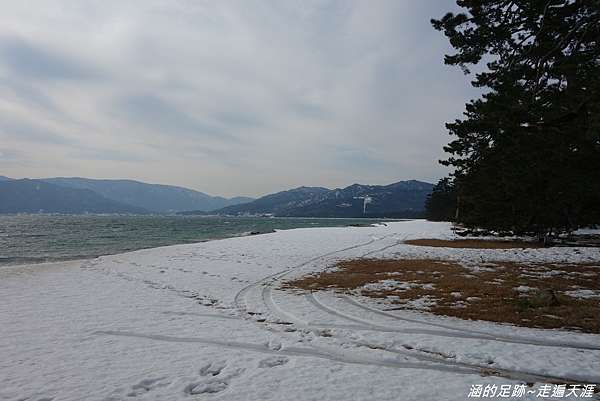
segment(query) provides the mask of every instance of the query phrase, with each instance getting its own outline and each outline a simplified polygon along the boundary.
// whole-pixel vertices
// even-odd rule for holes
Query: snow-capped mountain
[[[416,217],[421,215],[427,195],[431,192],[433,185],[429,183],[414,180],[397,182],[386,186],[354,184],[344,188],[329,189],[320,187],[301,187],[265,196],[245,204],[226,207],[216,213],[234,215],[271,214],[277,216],[312,217]]]

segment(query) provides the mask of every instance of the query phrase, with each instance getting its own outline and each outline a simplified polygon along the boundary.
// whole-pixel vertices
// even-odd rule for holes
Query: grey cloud
[[[21,76],[34,79],[49,80],[87,80],[100,78],[101,74],[90,67],[85,65],[81,62],[73,59],[67,56],[16,37],[2,37],[0,40],[0,61],[15,75]]]
[[[88,148],[83,147],[83,148],[76,149],[68,153],[69,156],[79,159],[86,160],[108,161],[131,162],[143,162],[153,160],[149,157],[143,157],[140,155],[130,151],[123,151],[116,149]]]
[[[261,127],[265,126],[265,122],[261,118],[255,114],[251,114],[246,112],[234,111],[225,111],[221,112],[216,112],[213,116],[217,121],[224,125],[232,126],[238,129],[241,127],[244,128],[250,128]]]
[[[290,105],[290,109],[296,114],[302,117],[313,119],[325,119],[330,117],[331,113],[324,108],[318,105],[312,103],[304,102],[291,102]]]
[[[181,135],[191,136],[199,138],[206,137],[210,137],[227,140],[232,139],[232,135],[217,125],[206,123],[196,118],[158,96],[151,94],[139,94],[119,99],[114,106],[115,114],[120,114],[137,124],[162,133],[174,136]]]
[[[20,152],[17,150],[6,148],[0,148],[0,160],[3,162],[18,160],[22,156],[22,152]]]
[[[32,143],[37,143],[61,145],[66,145],[73,144],[73,141],[68,139],[52,130],[35,125],[29,122],[16,120],[0,113],[0,134],[5,137],[9,137],[18,140]]]
[[[33,166],[37,167],[41,166],[36,161],[31,159],[30,155],[25,152],[16,149],[8,148],[0,148],[0,168],[4,169],[0,171],[0,175],[9,176],[13,177],[13,173],[5,171],[7,169],[11,169],[15,168],[19,170],[22,168],[25,168]],[[20,176],[18,173],[16,176]]]
[[[393,168],[392,164],[377,155],[372,151],[368,149],[347,147],[342,146],[335,149],[334,150],[335,157],[333,159],[336,163],[342,167],[351,167],[358,170],[365,169],[365,168],[370,169]]]
[[[19,80],[0,79],[0,87],[10,92],[28,106],[35,107],[56,114],[62,114],[56,104],[51,98],[35,87],[27,82],[23,82]]]

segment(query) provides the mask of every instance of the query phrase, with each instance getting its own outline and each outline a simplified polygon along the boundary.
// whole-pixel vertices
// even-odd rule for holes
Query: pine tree
[[[457,4],[466,11],[458,14],[449,13],[439,20],[432,20],[433,27],[447,36],[456,53],[445,57],[445,64],[460,66],[467,75],[472,65],[480,65],[484,70],[476,74],[472,85],[489,90],[482,97],[466,104],[465,118],[446,125],[454,139],[444,148],[451,156],[441,163],[454,167],[459,204],[459,220],[464,223],[489,228],[544,232],[554,228],[569,229],[581,224],[599,222],[600,215],[600,0],[458,0]]]
[[[433,188],[426,201],[425,207],[426,211],[426,219],[433,221],[454,221],[456,214],[456,191],[453,183],[448,177],[440,180]]]

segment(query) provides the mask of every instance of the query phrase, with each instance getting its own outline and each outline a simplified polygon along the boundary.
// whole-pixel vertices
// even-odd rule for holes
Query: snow
[[[368,283],[364,285],[360,288],[361,290],[372,291],[383,291],[396,289],[399,290],[407,290],[412,288],[417,285],[416,283],[402,282],[395,280],[389,279],[381,280],[377,282],[373,283]]]
[[[563,292],[567,295],[571,297],[585,299],[600,299],[600,291],[598,291],[587,289],[581,289],[577,290]]]
[[[573,234],[578,235],[600,235],[600,229],[588,228],[581,228],[573,232]]]
[[[368,283],[360,287],[358,293],[362,291],[376,291],[397,290],[402,291],[409,290],[414,288],[433,289],[435,288],[433,284],[430,283],[424,284],[413,282],[407,282],[399,281],[391,279],[385,279],[372,283]]]
[[[487,261],[576,262],[600,261],[600,250],[592,248],[559,248],[516,250],[485,250],[421,247],[402,244],[406,238],[454,238],[449,224],[420,221],[406,221],[371,227],[317,228],[280,231],[268,234],[144,250],[90,260],[4,268],[0,269],[0,400],[196,400],[398,400],[465,400],[472,385],[514,385],[525,382],[566,382],[600,383],[600,336],[567,331],[531,329],[477,321],[465,321],[406,310],[392,310],[392,304],[355,295],[345,296],[329,291],[306,294],[281,288],[282,281],[332,267],[337,260],[354,257],[403,257],[444,258],[474,265]],[[518,399],[538,399],[532,393]],[[497,373],[483,376],[482,369]]]
[[[431,307],[436,305],[436,300],[434,297],[427,295],[420,297],[413,300],[410,300],[404,303],[405,306],[413,309],[422,310],[429,310]]]

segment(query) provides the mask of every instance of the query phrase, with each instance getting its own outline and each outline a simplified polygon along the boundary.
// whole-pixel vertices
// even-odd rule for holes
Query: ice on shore
[[[508,386],[531,382],[535,385],[558,380],[600,383],[600,336],[573,332],[519,328],[513,326],[438,317],[412,311],[386,310],[385,305],[358,296],[346,297],[330,292],[306,294],[280,289],[282,281],[327,268],[343,257],[413,257],[442,258],[475,264],[490,260],[546,262],[600,262],[600,251],[592,248],[558,248],[521,250],[488,250],[415,247],[401,243],[410,238],[453,238],[449,224],[420,221],[406,221],[371,227],[297,229],[261,235],[145,250],[84,261],[0,269],[0,400],[222,400],[466,400],[472,385]],[[518,399],[537,400],[535,392]]]

